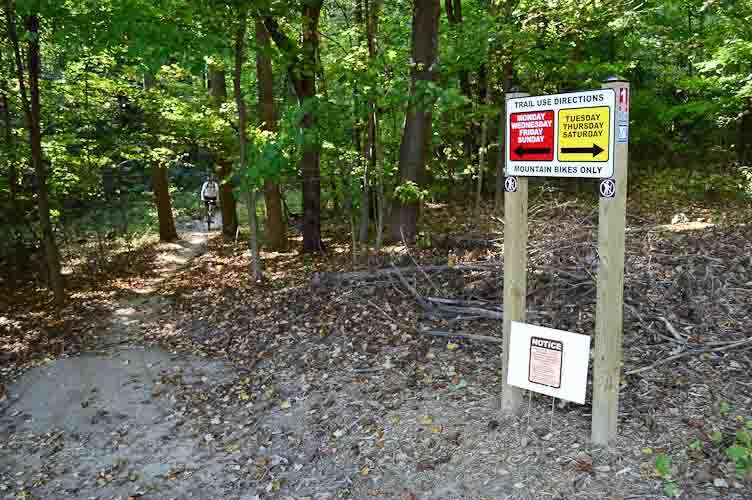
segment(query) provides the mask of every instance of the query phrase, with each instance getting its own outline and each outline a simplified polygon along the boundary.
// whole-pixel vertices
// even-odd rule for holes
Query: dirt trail
[[[178,499],[257,500],[267,498],[318,500],[374,497],[403,498],[407,487],[422,499],[482,498],[479,493],[512,499],[513,486],[507,477],[484,477],[482,482],[467,472],[461,452],[438,470],[413,464],[422,455],[431,456],[439,451],[429,439],[422,452],[399,440],[387,439],[382,446],[393,449],[394,460],[370,472],[363,467],[372,460],[357,451],[372,440],[361,424],[365,419],[389,428],[390,435],[420,433],[422,414],[448,412],[416,403],[407,410],[390,411],[358,389],[350,387],[339,376],[324,380],[308,380],[295,370],[276,372],[272,385],[279,393],[279,400],[247,401],[235,391],[245,385],[248,376],[228,364],[143,346],[138,334],[144,326],[170,308],[169,299],[155,293],[159,284],[206,251],[206,234],[184,233],[184,240],[166,246],[155,263],[160,277],[133,290],[131,297],[120,302],[101,334],[98,349],[74,358],[60,359],[31,370],[9,388],[9,404],[0,409],[0,499]],[[488,404],[482,420],[466,420],[460,407],[444,424],[486,440],[486,417],[495,411]],[[330,419],[337,445],[314,422]],[[400,416],[389,425],[387,415]],[[333,347],[322,344],[318,348],[327,350]]]
[[[222,455],[215,453],[213,443],[183,426],[187,417],[179,404],[178,389],[183,385],[200,386],[208,382],[221,383],[233,380],[233,370],[226,364],[134,345],[129,339],[143,320],[158,315],[167,302],[153,294],[156,285],[206,250],[206,233],[183,233],[184,240],[165,246],[155,263],[160,278],[134,290],[132,297],[119,302],[107,326],[100,334],[100,343],[96,350],[77,357],[57,360],[30,370],[8,389],[8,399],[0,410],[0,498],[89,499],[164,498],[251,498],[221,486],[228,472]]]

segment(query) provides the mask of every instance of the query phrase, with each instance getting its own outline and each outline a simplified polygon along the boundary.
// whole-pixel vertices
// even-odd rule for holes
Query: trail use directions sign
[[[506,113],[508,126],[506,176],[528,176],[606,178],[613,176],[613,150],[615,139],[615,94],[612,88],[582,92],[515,98],[508,99]]]

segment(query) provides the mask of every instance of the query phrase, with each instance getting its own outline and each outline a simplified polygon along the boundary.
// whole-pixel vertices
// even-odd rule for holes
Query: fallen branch
[[[503,313],[499,311],[475,307],[464,307],[448,305],[434,305],[433,311],[438,311],[460,316],[466,315],[477,316],[487,319],[499,320],[503,319]]]
[[[392,268],[388,268],[371,271],[339,272],[327,272],[315,273],[310,284],[314,287],[338,286],[354,282],[367,282],[372,285],[374,282],[396,277],[398,272],[406,276],[418,273],[432,273],[453,272],[476,271],[488,271],[501,266],[501,261],[494,260],[464,264],[458,264],[453,266],[445,265],[438,265],[418,267],[407,267],[399,268],[399,272]]]
[[[686,342],[686,337],[682,336],[668,320],[664,316],[659,316],[658,319],[662,320],[665,325],[667,329],[673,336],[677,340],[681,342]]]
[[[467,300],[451,299],[432,297],[426,297],[427,301],[435,303],[460,306],[478,306],[482,307],[489,306],[488,302],[477,300]],[[491,306],[492,309],[497,309],[501,312],[501,308]]]
[[[352,372],[357,374],[372,373],[376,373],[384,371],[384,368],[357,368],[352,370]]]
[[[398,278],[405,288],[411,293],[418,303],[422,307],[430,312],[432,308],[430,304],[424,300],[414,287],[409,284],[403,275],[397,267],[393,266],[394,271],[395,271]]]
[[[710,352],[720,352],[740,347],[748,344],[752,344],[752,337],[744,340],[736,342],[732,344],[728,344],[722,347],[712,347],[696,350],[686,351],[660,360],[650,365],[625,372],[625,375],[632,375],[653,369],[658,366],[671,362],[689,355]]]
[[[468,334],[461,332],[450,332],[435,330],[422,330],[400,322],[396,320],[380,307],[371,301],[369,299],[368,303],[380,312],[392,323],[403,329],[417,334],[441,337],[455,337],[484,342],[497,343],[503,343],[502,339],[488,336]]]
[[[418,329],[409,325],[402,323],[398,321],[393,318],[381,308],[370,300],[368,300],[368,303],[380,312],[393,324],[405,330],[419,333]]]
[[[431,336],[449,338],[454,337],[472,340],[499,344],[503,343],[503,340],[499,338],[489,336],[469,334],[461,332],[451,332],[435,330],[418,330],[418,333]]]
[[[402,227],[400,227],[400,232],[405,250],[407,254],[410,258],[414,265],[423,275],[427,280],[431,286],[433,290],[439,292],[439,288],[434,284],[430,277],[430,276],[416,260],[410,251],[409,246],[406,240]],[[397,268],[392,263],[392,267]]]

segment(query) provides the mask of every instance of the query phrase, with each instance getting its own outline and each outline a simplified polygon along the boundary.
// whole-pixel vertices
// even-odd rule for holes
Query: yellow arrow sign
[[[593,162],[604,162],[609,160],[609,143],[610,139],[609,128],[610,119],[608,106],[597,107],[560,109],[558,119],[558,137],[557,160],[562,161]]]

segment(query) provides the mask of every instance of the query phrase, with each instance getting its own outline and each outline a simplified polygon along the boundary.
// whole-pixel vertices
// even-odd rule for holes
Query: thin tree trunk
[[[362,138],[357,118],[357,106],[358,92],[356,87],[353,93],[353,142],[355,150],[359,154],[353,155],[352,164],[348,167],[346,179],[348,187],[348,198],[347,203],[348,217],[350,218],[351,228],[353,270],[356,268],[359,254],[359,242],[354,203],[355,198],[355,194],[352,188],[353,182],[352,176],[358,164],[362,144],[361,140]]]
[[[157,211],[159,226],[160,241],[170,242],[178,239],[171,203],[171,197],[169,193],[169,181],[167,168],[160,164],[156,164],[152,166],[152,185]],[[147,71],[144,75],[144,90],[148,90],[153,87],[156,83],[154,76]]]
[[[14,221],[8,228],[9,237],[15,240],[16,246],[14,253],[14,265],[9,275],[9,286],[12,291],[16,289],[18,281],[21,277],[21,267],[24,251],[20,232],[16,227],[23,219],[22,212],[17,198],[18,184],[16,150],[13,135],[13,125],[10,112],[9,89],[5,78],[0,76],[0,103],[4,132],[4,139],[8,161],[8,175],[7,180],[9,188],[9,203],[10,203],[8,220]],[[0,49],[0,68],[5,69],[3,57],[3,51]]]
[[[437,72],[438,36],[438,29],[440,10],[439,0],[414,0],[413,7],[412,36],[412,59],[415,63],[411,68],[411,96],[415,95],[417,82],[434,80]],[[407,111],[402,141],[400,149],[399,169],[401,182],[412,181],[419,185],[422,183],[428,158],[431,135],[431,109],[419,108],[411,104]],[[417,231],[419,201],[399,202],[395,203],[391,233],[394,240],[399,241],[403,233],[408,242],[414,241]]]
[[[378,109],[376,101],[372,97],[369,101],[369,130],[371,142],[372,167],[377,169],[377,181],[378,185],[377,196],[377,224],[375,253],[378,257],[382,245],[384,218],[384,185],[383,180],[384,170],[383,151],[380,136]],[[377,34],[381,6],[383,0],[372,0],[373,4],[365,3],[368,15],[367,38],[370,62],[375,63],[378,55]]]
[[[505,164],[507,127],[506,122],[506,110],[504,105],[499,116],[499,145],[497,157],[495,190],[494,197],[494,212],[498,215],[502,214],[504,205],[504,180]],[[511,89],[513,74],[513,66],[512,62],[506,62],[503,67],[502,85],[503,91],[502,102],[506,100],[506,95]]]
[[[356,228],[355,217],[353,211],[353,196],[351,183],[351,179],[353,168],[351,164],[346,163],[347,167],[344,167],[343,175],[344,195],[344,204],[346,213],[347,213],[350,225],[351,241],[351,246],[352,267],[354,271],[357,266],[358,252],[357,247]]]
[[[379,136],[380,132],[378,116],[374,109],[374,128],[375,144],[378,166],[377,216],[377,228],[375,248],[375,254],[378,258],[383,242],[384,221],[385,207],[384,184],[384,158],[383,145]]]
[[[481,130],[481,142],[479,152],[478,174],[475,198],[474,218],[477,225],[480,225],[482,198],[483,180],[483,176],[485,168],[486,156],[488,123],[485,114],[482,115]],[[479,72],[479,94],[481,105],[488,105],[490,101],[487,80],[487,75],[485,65],[483,65]]]
[[[449,24],[457,29],[462,37],[463,20],[461,0],[445,0],[445,7]],[[467,120],[467,129],[463,141],[463,151],[467,164],[471,164],[473,160],[473,154],[475,150],[475,141],[476,129],[471,120]],[[472,102],[473,98],[468,69],[461,68],[458,73],[458,80],[461,94],[468,99],[468,103],[465,109],[467,113],[472,113]]]
[[[371,159],[372,133],[368,129],[367,136],[365,141],[364,154],[365,163],[362,180],[360,216],[359,241],[364,248],[367,256],[368,250],[368,238],[370,218],[370,191]],[[367,128],[372,127],[370,115],[367,121]]]
[[[233,186],[231,181],[232,173],[232,164],[228,159],[221,156],[221,153],[216,152],[216,161],[218,165],[216,170],[220,183],[219,197],[222,215],[222,229],[223,237],[228,241],[234,239],[237,229],[237,211],[236,202],[233,192]],[[209,69],[209,93],[212,98],[214,106],[219,108],[222,103],[226,102],[228,97],[227,90],[226,73],[224,69],[210,64]]]
[[[275,109],[273,91],[273,71],[271,59],[269,54],[270,46],[270,36],[262,21],[258,18],[255,23],[256,43],[257,48],[256,55],[257,82],[259,105],[259,114],[262,130],[276,131]],[[278,184],[272,179],[265,179],[264,188],[264,197],[266,209],[266,238],[271,249],[281,251],[287,249],[287,232],[282,209],[281,195]]]
[[[234,95],[238,111],[239,139],[239,161],[241,172],[246,175],[247,166],[247,140],[246,136],[247,118],[246,103],[242,94],[241,81],[247,18],[247,12],[242,10],[235,38],[234,76],[233,81]],[[255,281],[262,279],[262,275],[258,247],[258,239],[256,205],[256,188],[252,181],[248,181],[246,193],[247,201],[247,207],[250,229],[249,246],[251,255],[250,276]]]
[[[15,23],[15,11],[11,0],[5,1],[8,34],[14,50],[16,71],[30,139],[31,161],[37,180],[37,199],[39,216],[48,274],[48,285],[54,295],[54,300],[57,307],[62,306],[65,300],[64,281],[61,273],[60,258],[52,230],[47,181],[47,171],[42,154],[40,121],[41,117],[39,86],[40,65],[39,44],[39,25],[37,16],[32,14],[25,17],[25,30],[33,35],[27,39],[27,47],[30,103],[27,96],[20,48]]]
[[[476,190],[475,205],[475,212],[474,217],[477,225],[480,225],[480,221],[482,200],[483,174],[486,167],[487,145],[487,133],[488,125],[487,120],[484,116],[482,123],[481,134],[481,143],[479,153],[479,166]],[[487,100],[485,104],[489,104]]]
[[[372,117],[370,111],[372,99],[368,96],[368,116],[366,120],[366,128],[364,136],[362,154],[364,161],[364,169],[361,184],[361,195],[360,218],[359,240],[360,244],[365,250],[364,254],[367,261],[369,252],[368,243],[368,238],[370,219],[370,177],[372,170],[372,148],[373,144],[372,139]],[[363,35],[369,51],[369,61],[371,57],[372,46],[370,28],[370,21],[368,0],[366,0],[364,6],[362,0],[356,0],[355,20]]]

